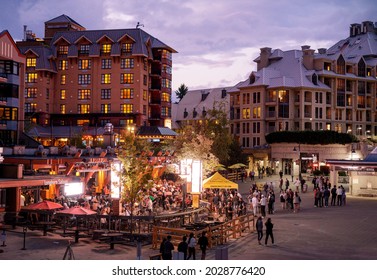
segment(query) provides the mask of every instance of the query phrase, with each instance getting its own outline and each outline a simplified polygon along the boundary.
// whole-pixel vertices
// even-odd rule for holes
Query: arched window
[[[345,73],[345,61],[342,55],[340,55],[337,61],[337,70],[336,68],[337,74],[341,74],[344,75]]]
[[[366,65],[363,59],[360,59],[360,60],[358,64],[358,76],[361,77],[365,77],[366,75]]]

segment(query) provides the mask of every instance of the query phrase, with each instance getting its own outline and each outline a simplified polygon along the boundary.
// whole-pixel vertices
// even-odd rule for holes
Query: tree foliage
[[[120,179],[120,184],[122,188],[122,200],[130,204],[132,213],[135,202],[140,202],[142,198],[143,194],[142,190],[149,188],[148,184],[152,178],[153,166],[149,164],[147,153],[149,150],[149,145],[145,140],[137,139],[133,133],[126,133],[123,135],[124,141],[116,150],[117,157],[122,164],[122,167],[119,173]]]
[[[179,101],[186,95],[188,91],[188,87],[184,84],[181,84],[179,88],[175,91],[176,96],[179,100]]]

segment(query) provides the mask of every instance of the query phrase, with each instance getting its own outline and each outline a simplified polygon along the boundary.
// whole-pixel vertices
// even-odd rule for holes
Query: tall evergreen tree
[[[176,96],[179,100],[179,101],[186,95],[188,91],[188,87],[184,84],[181,84],[179,88],[175,91]]]

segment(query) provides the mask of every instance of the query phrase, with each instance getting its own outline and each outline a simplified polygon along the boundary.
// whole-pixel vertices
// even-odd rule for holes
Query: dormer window
[[[227,92],[226,89],[223,89],[221,94],[221,98],[225,98],[227,96]]]
[[[185,107],[184,111],[184,115],[183,113],[184,118],[187,118],[188,117],[188,113]]]
[[[209,93],[210,92],[206,93],[202,92],[201,102],[202,100],[202,102],[205,101],[206,98],[208,97]]]
[[[198,113],[197,112],[195,108],[193,110],[193,118],[196,118]]]
[[[202,116],[203,118],[206,117],[207,111],[206,112],[205,107],[203,107]]]
[[[256,80],[255,75],[250,75],[249,80],[249,84],[253,84],[255,81]]]
[[[80,45],[79,51],[79,55],[89,55],[89,51],[90,45],[88,44],[84,44],[86,45]]]
[[[123,43],[121,47],[121,51],[122,55],[124,53],[132,53],[132,49],[133,45],[132,43]]]
[[[312,82],[314,85],[318,85],[318,76],[315,74],[313,74],[312,77]]]
[[[59,45],[58,51],[58,55],[67,55],[68,53],[68,45],[61,45],[60,47]]]
[[[101,54],[110,54],[111,52],[111,44],[103,44],[101,47]]]

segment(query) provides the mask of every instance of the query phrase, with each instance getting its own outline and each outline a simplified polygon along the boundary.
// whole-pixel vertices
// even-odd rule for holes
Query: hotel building
[[[272,161],[276,160],[280,162],[280,169],[288,161],[292,164],[293,157],[290,152],[285,156],[283,151],[279,151],[279,156],[272,154],[270,146],[266,144],[265,135],[277,131],[322,130],[332,130],[345,133],[352,133],[366,141],[377,136],[377,93],[376,89],[377,81],[377,26],[368,20],[360,24],[351,24],[349,37],[341,40],[328,49],[321,48],[316,51],[307,46],[302,46],[301,50],[295,50],[283,51],[279,49],[273,50],[267,47],[261,49],[260,56],[253,61],[257,63],[257,71],[253,71],[248,79],[237,84],[233,89],[228,91],[230,95],[230,113],[231,133],[237,137],[245,152],[250,156],[250,168],[257,165],[272,166]],[[324,159],[322,154],[320,160]]]
[[[30,31],[25,30],[25,39],[16,43],[26,58],[25,99],[25,118],[42,126],[52,127],[61,126],[82,126],[94,128],[103,128],[107,123],[111,123],[115,130],[128,129],[134,130],[142,126],[171,126],[171,104],[172,54],[177,52],[156,38],[139,28],[108,30],[88,30],[66,15],[62,15],[45,22],[45,36],[43,40],[38,38]],[[52,143],[43,143],[47,145],[55,145],[56,137]]]

